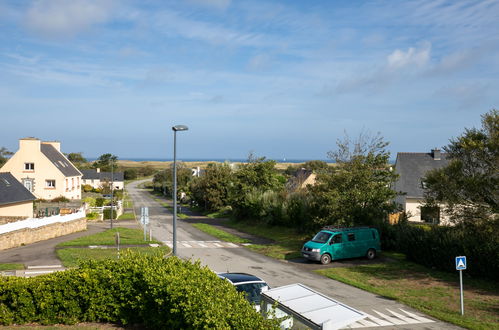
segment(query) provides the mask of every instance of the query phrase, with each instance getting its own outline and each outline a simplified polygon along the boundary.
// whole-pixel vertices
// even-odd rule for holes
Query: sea
[[[177,161],[192,162],[222,162],[220,163],[227,162],[246,162],[249,160],[246,158],[202,158],[184,158],[182,159],[178,158]],[[119,157],[118,160],[125,160],[141,162],[146,161],[160,161],[169,162],[174,160],[171,158],[139,158],[123,157]],[[282,159],[271,159],[279,163],[304,163],[313,159],[288,159],[284,158]],[[86,158],[90,161],[94,161],[98,159],[98,157],[93,158]],[[328,163],[334,163],[334,161],[328,160],[322,160]],[[267,158],[265,159],[269,159],[271,158]]]

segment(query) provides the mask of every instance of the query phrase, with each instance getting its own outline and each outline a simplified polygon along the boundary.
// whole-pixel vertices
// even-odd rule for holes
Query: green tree
[[[84,157],[83,158],[82,152],[79,152],[75,153],[70,153],[66,155],[69,161],[79,169],[82,169],[90,167],[89,166],[87,159]]]
[[[210,163],[207,167],[202,176],[191,180],[190,189],[191,198],[207,210],[212,211],[216,211],[228,205],[229,201],[229,188],[231,184],[232,170],[228,164],[222,164]]]
[[[124,172],[124,179],[127,180],[133,180],[137,178],[138,177],[138,173],[137,169],[131,168],[133,169],[125,169]]]
[[[429,172],[424,179],[426,190],[426,206],[444,205],[445,213],[449,215],[451,220],[456,223],[482,223],[499,222],[499,110],[492,110],[482,116],[482,128],[465,129],[464,133],[455,139],[451,139],[449,144],[444,148],[449,163],[446,167]]]
[[[110,172],[112,168],[115,172],[116,171],[118,166],[117,163],[118,157],[109,153],[107,153],[102,155],[93,163],[92,167],[95,168],[100,168],[101,171],[106,172]]]
[[[5,147],[1,147],[0,150],[0,167],[2,167],[13,154],[13,152],[8,151]]]
[[[329,168],[327,162],[320,160],[312,160],[304,163],[301,167],[315,172],[327,171]]]
[[[155,174],[153,178],[153,185],[155,190],[163,192],[164,195],[171,196],[173,192],[173,164],[171,164],[171,168],[166,170],[160,171]],[[192,173],[191,169],[186,167],[182,162],[177,162],[177,192],[189,192],[189,183],[192,179]]]
[[[265,157],[256,157],[250,153],[247,163],[243,164],[234,172],[232,182],[229,191],[229,196],[230,204],[236,216],[243,217],[247,217],[259,213],[253,210],[255,206],[253,202],[256,200],[255,195],[263,194],[268,191],[282,191],[286,180],[283,176],[279,174],[275,168],[276,161],[270,160],[266,160]]]
[[[388,162],[390,154],[386,149],[388,143],[383,140],[379,133],[375,137],[364,133],[359,136],[357,140],[353,141],[346,135],[344,139],[337,141],[337,150],[328,152],[328,157],[338,164],[329,171],[318,174],[316,184],[310,188],[309,192],[311,200],[311,211],[313,215],[312,219],[317,226],[332,224],[351,226],[356,225],[371,225],[383,220],[389,212],[393,211],[395,206],[392,201],[396,194],[390,187],[398,176],[389,169]]]

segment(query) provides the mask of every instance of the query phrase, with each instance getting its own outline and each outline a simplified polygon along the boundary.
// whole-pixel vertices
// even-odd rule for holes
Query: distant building
[[[445,223],[449,219],[440,211],[441,207],[435,210],[422,207],[424,200],[424,184],[422,180],[429,171],[447,166],[449,162],[446,157],[446,154],[437,149],[433,149],[430,153],[418,153],[402,152],[397,154],[395,170],[399,177],[394,186],[394,190],[401,193],[396,197],[395,202],[400,205],[403,210],[407,215],[409,221],[436,223]]]
[[[51,142],[43,142],[36,138],[24,138],[19,140],[19,150],[0,168],[0,172],[9,172],[31,192],[36,198],[49,200],[62,196],[72,200],[81,198],[81,183],[82,173],[60,152],[60,142],[55,141]]]
[[[124,172],[101,172],[99,168],[96,169],[88,170],[82,170],[83,176],[83,184],[92,186],[95,189],[102,188],[104,185],[113,183],[114,190],[120,190],[124,189]]]
[[[10,173],[0,173],[0,218],[8,217],[25,218],[33,217],[33,201],[37,198],[28,190]]]
[[[316,175],[312,170],[308,170],[304,168],[302,168],[297,170],[291,178],[287,181],[286,186],[287,190],[290,191],[297,191],[303,189],[304,189],[309,185],[314,185],[316,180]]]

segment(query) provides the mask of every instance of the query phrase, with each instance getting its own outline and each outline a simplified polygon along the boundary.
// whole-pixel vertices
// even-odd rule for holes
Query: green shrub
[[[94,212],[91,212],[87,214],[86,217],[86,218],[90,220],[94,220],[98,218],[99,214]]]
[[[103,218],[106,219],[111,219],[111,209],[107,209],[103,210]],[[113,215],[113,219],[117,219],[117,215],[116,210],[112,210],[113,212],[112,217]]]
[[[96,199],[92,197],[87,197],[83,199],[83,202],[87,203],[90,207],[95,207],[96,205]]]
[[[69,199],[63,196],[58,196],[60,197],[57,197],[51,200],[51,202],[69,202]]]
[[[89,192],[93,191],[93,187],[91,185],[87,184],[86,184],[82,186],[84,192]]]
[[[166,259],[160,254],[148,256],[125,252],[120,260],[89,261],[82,263],[79,268],[32,278],[0,277],[0,324],[5,325],[34,323],[47,324],[74,324],[78,322],[110,322],[125,325],[137,325],[144,328],[187,329],[215,328],[220,329],[266,329],[277,328],[277,322],[263,319],[235,288],[226,281],[221,280],[206,267],[201,267],[199,262],[193,263],[173,257]]]
[[[96,203],[94,204],[98,207],[102,207],[104,204],[106,200],[103,198],[99,197],[95,199]]]

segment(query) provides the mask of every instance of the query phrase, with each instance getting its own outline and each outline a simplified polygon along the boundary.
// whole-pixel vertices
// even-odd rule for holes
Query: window
[[[56,187],[55,182],[55,180],[47,180],[45,181],[46,183],[46,188],[54,188]]]
[[[349,233],[348,236],[348,241],[355,241],[355,234],[353,233]]]
[[[426,222],[428,223],[439,224],[440,222],[440,209],[437,205],[436,207],[421,207],[421,220]]]
[[[34,171],[34,163],[25,163],[24,165],[25,167],[24,166],[25,171]]]
[[[333,242],[334,244],[338,243],[342,243],[342,235],[340,234],[338,234],[333,237]]]

